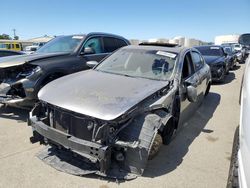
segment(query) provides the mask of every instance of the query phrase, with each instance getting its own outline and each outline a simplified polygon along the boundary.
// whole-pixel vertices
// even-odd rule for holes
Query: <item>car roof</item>
[[[216,47],[222,48],[222,46],[218,45],[204,45],[200,46],[194,46],[194,48],[203,48]]]
[[[95,35],[100,35],[114,37],[119,38],[125,40],[129,43],[129,41],[125,38],[119,35],[109,33],[101,32],[89,32],[91,33],[83,34],[78,34],[64,35],[60,35],[56,36],[58,37],[73,36],[71,37],[75,36],[83,36],[83,37]]]
[[[135,49],[150,50],[166,51],[175,53],[179,54],[180,53],[184,50],[186,50],[190,48],[182,47],[168,47],[148,45],[130,45],[128,46],[123,47],[123,49]]]
[[[125,40],[126,40],[127,43],[130,44],[129,40],[122,36],[116,34],[101,32],[91,32],[87,34],[87,36],[92,35],[100,35],[112,37],[119,38]]]

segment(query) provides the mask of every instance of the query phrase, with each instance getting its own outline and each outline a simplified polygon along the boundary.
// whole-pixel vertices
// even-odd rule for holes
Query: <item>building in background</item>
[[[6,43],[10,42],[21,43],[23,49],[24,49],[28,46],[32,45],[34,43],[44,42],[48,42],[50,40],[54,38],[55,37],[52,37],[45,35],[46,36],[34,38],[26,40],[0,40],[0,43]]]
[[[216,36],[215,39],[215,45],[220,45],[224,43],[238,43],[238,41],[239,35],[237,34],[233,34],[235,35],[226,35]]]
[[[140,42],[140,40],[136,39],[131,39],[130,41],[131,45],[138,45]]]
[[[206,45],[210,43],[206,42],[196,39],[189,38],[181,36],[178,36],[171,39],[161,38],[156,39],[158,38],[153,39],[145,40],[142,41],[154,42],[165,43],[169,43],[178,44],[185,47],[190,47],[202,45]]]
[[[49,41],[55,37],[51,37],[46,35],[42,37],[39,37],[26,40],[33,43],[40,43],[44,42],[45,43]]]

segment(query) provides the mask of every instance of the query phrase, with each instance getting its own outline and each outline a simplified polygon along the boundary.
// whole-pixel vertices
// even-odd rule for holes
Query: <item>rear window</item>
[[[123,40],[115,38],[109,37],[105,37],[103,38],[104,46],[104,51],[107,53],[113,52],[113,51],[117,50],[117,49],[127,45],[127,43]]]

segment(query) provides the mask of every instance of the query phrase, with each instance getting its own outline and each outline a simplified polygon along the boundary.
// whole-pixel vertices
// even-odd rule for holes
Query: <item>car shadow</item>
[[[155,177],[163,175],[168,173],[176,169],[182,162],[184,157],[188,152],[190,146],[195,139],[199,136],[201,132],[208,134],[212,133],[214,131],[205,128],[208,121],[212,118],[215,111],[220,102],[220,95],[216,93],[209,93],[205,99],[202,104],[195,113],[193,117],[186,123],[186,125],[181,128],[175,137],[169,145],[162,147],[159,153],[153,160],[149,161],[146,169],[143,176],[148,177]]]
[[[28,110],[20,109],[7,106],[8,107],[2,106],[0,104],[0,118],[11,119],[11,120],[15,120],[19,122],[27,122],[27,120],[29,112]]]

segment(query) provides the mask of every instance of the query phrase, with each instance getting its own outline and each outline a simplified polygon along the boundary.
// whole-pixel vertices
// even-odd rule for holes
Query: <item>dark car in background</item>
[[[207,45],[205,46],[196,46],[195,48],[200,51],[200,52],[203,56],[206,62],[210,67],[212,76],[212,80],[215,81],[224,82],[225,77],[228,72],[229,72],[230,66],[229,60],[226,53],[224,51],[222,46],[214,45]]]
[[[19,55],[23,55],[24,53],[25,52],[18,51],[8,50],[4,50],[0,49],[0,58],[3,57],[10,56]]]
[[[76,73],[58,79],[48,84],[40,90],[38,95],[40,100],[30,114],[29,124],[33,129],[33,140],[44,142],[54,146],[38,157],[46,163],[62,171],[74,174],[81,175],[94,173],[115,178],[130,179],[142,174],[146,166],[148,159],[152,159],[158,152],[161,145],[170,143],[174,134],[194,113],[209,92],[211,81],[210,69],[199,52],[195,48],[172,47],[165,47],[161,44],[153,44],[151,47],[148,43],[144,45],[123,47],[104,60],[100,64],[91,62],[94,69]],[[69,161],[61,160],[62,155],[58,155],[56,151],[69,154],[73,151],[75,157],[69,157],[70,161],[76,160],[77,164],[81,164],[81,170],[70,168]]]
[[[231,46],[232,48],[232,50],[234,54],[236,57],[237,62],[242,63],[244,62],[245,51],[242,46],[243,45],[241,45],[238,43],[223,43],[220,45],[225,46]]]
[[[0,61],[0,103],[11,106],[18,107],[32,107],[37,98],[37,94],[40,89],[49,82],[65,75],[88,69],[86,62],[94,60],[98,62],[108,55],[119,48],[130,44],[128,40],[120,36],[103,33],[92,33],[85,35],[79,35],[59,36],[47,43],[33,54],[1,58]]]
[[[228,60],[229,60],[230,69],[232,69],[236,66],[237,62],[237,57],[235,53],[233,52],[233,48],[230,46],[223,46],[224,51],[227,55]]]

